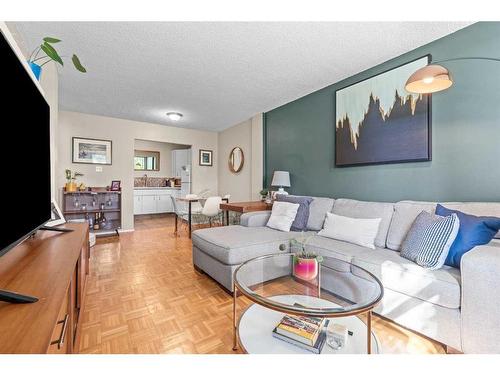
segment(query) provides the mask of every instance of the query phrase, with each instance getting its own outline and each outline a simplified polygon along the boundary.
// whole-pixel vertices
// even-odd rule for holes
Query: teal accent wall
[[[288,191],[295,194],[352,198],[361,200],[396,201],[405,199],[443,201],[500,201],[500,62],[470,60],[442,63],[450,70],[455,84],[448,90],[433,94],[432,103],[432,161],[413,163],[335,168],[334,161],[335,91],[341,88],[427,54],[431,54],[433,61],[456,57],[476,56],[489,57],[500,57],[500,22],[475,24],[424,46],[266,113],[264,133],[265,166],[264,177],[268,186],[274,170],[290,170],[292,187]]]

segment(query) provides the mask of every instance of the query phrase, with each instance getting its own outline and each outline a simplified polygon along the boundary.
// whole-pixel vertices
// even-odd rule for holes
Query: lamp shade
[[[405,86],[406,90],[412,93],[425,94],[432,93],[444,90],[450,87],[453,83],[448,70],[444,67],[440,65],[428,65],[415,71],[408,79]]]
[[[287,171],[275,171],[273,175],[273,177],[271,185],[274,186],[286,187],[290,187],[290,179],[289,172]]]

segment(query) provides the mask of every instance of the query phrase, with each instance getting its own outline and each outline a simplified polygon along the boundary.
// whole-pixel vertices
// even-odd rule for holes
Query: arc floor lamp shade
[[[450,87],[454,83],[447,69],[440,65],[432,64],[421,68],[414,72],[408,79],[405,86],[406,90],[412,93],[427,94],[444,90]]]

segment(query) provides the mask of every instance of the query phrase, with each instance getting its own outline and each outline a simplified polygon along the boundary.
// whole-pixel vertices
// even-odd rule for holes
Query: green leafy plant
[[[79,172],[73,172],[69,169],[66,169],[65,172],[67,182],[70,183],[73,181],[76,181],[77,177],[81,177],[85,175]]]
[[[31,54],[28,62],[37,64],[41,67],[51,61],[54,61],[62,66],[64,66],[63,60],[56,50],[53,45],[62,41],[56,38],[50,37],[45,37],[42,42]],[[82,73],[86,73],[86,68],[81,64],[80,60],[76,54],[73,54],[71,60],[75,68]],[[45,55],[39,56],[41,53]]]
[[[290,242],[290,246],[296,248],[300,248],[301,250],[302,251],[296,253],[296,257],[302,259],[315,259],[319,262],[323,262],[323,257],[313,252],[307,252],[306,250],[306,246],[310,239],[314,237],[314,235],[312,235],[306,236],[304,232],[302,232],[301,237],[295,239],[291,239]]]
[[[262,189],[259,193],[261,197],[266,197],[268,194],[268,189]]]

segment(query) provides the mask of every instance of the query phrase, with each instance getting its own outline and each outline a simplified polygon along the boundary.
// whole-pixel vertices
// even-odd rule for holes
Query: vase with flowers
[[[313,236],[305,236],[304,233],[300,239],[291,239],[291,248],[300,250],[294,254],[293,259],[293,275],[298,278],[307,281],[314,280],[318,276],[318,272],[320,264],[323,260],[322,256],[315,253],[306,251],[306,247],[307,243]]]

